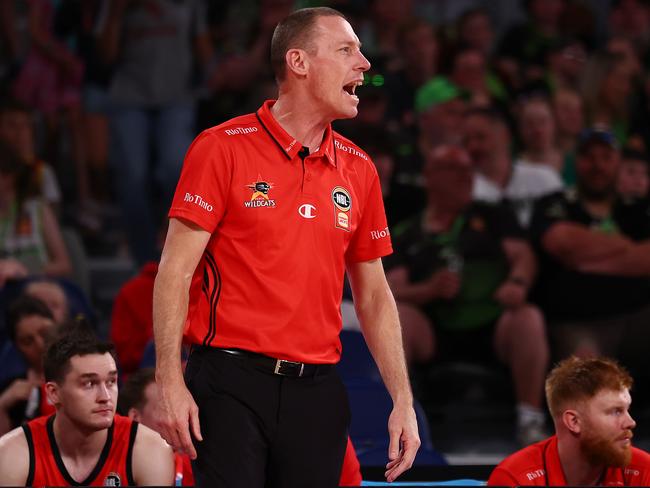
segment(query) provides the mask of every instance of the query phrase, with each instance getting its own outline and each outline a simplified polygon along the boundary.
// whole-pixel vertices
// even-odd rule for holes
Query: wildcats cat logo
[[[275,207],[276,205],[275,201],[269,197],[269,193],[274,185],[263,180],[259,174],[257,181],[256,181],[244,186],[252,191],[252,194],[249,200],[243,203],[246,208],[269,207]]]

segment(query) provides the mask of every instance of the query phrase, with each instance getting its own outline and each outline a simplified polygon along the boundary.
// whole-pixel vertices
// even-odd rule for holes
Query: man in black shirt
[[[534,240],[541,256],[541,273],[535,295],[547,317],[556,353],[561,357],[574,353],[617,355],[638,353],[631,342],[644,343],[636,334],[646,329],[650,319],[650,206],[647,200],[624,200],[617,198],[615,187],[620,161],[620,154],[613,135],[602,129],[588,129],[581,134],[578,146],[577,165],[578,181],[577,188],[546,197],[537,204],[531,227]],[[626,334],[636,338],[623,345]]]
[[[542,405],[543,385],[548,359],[544,322],[539,310],[527,302],[527,292],[534,278],[536,267],[535,258],[511,210],[506,206],[472,201],[473,167],[467,152],[458,146],[442,145],[428,155],[424,173],[428,200],[426,210],[412,219],[396,226],[392,231],[395,253],[384,260],[389,271],[387,276],[400,307],[406,349],[413,361],[425,362],[435,356],[446,359],[498,359],[509,366],[512,372],[518,406],[518,432],[521,443],[527,444],[544,436]]]

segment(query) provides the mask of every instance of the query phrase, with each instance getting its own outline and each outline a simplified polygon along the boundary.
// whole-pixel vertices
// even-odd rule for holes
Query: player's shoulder
[[[340,156],[350,161],[366,162],[374,166],[370,157],[364,150],[351,140],[335,131],[332,131],[332,138],[335,149],[337,152],[337,157]]]
[[[27,478],[30,463],[29,446],[25,432],[22,427],[18,427],[0,437],[0,485],[5,486],[9,484],[18,485],[24,484]]]
[[[529,484],[538,477],[544,477],[544,462],[543,453],[550,439],[547,439],[528,446],[515,452],[504,459],[497,465],[497,469],[507,473],[515,479],[521,482],[525,481]]]
[[[148,456],[160,454],[167,455],[171,455],[172,451],[171,447],[167,443],[160,435],[159,433],[140,423],[134,422],[133,424],[137,430],[134,443],[134,455],[141,454],[139,455]]]
[[[201,132],[197,138],[210,138],[218,140],[221,142],[239,142],[243,139],[260,133],[263,129],[259,119],[254,112],[232,118],[219,124],[206,129]]]
[[[650,470],[650,453],[642,449],[636,447],[632,447],[632,454],[631,461],[629,467],[636,466],[641,467],[647,470]]]
[[[28,444],[24,429],[22,427],[18,427],[3,435],[0,439],[0,453],[4,454],[14,449],[28,449]],[[0,458],[2,458],[1,454]]]

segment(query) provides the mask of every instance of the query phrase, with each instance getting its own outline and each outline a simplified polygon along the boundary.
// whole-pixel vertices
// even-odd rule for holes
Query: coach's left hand
[[[406,404],[395,403],[388,422],[388,428],[390,440],[388,455],[389,461],[386,466],[385,476],[388,482],[392,482],[412,466],[416,455],[421,443],[419,436],[415,412],[411,403]]]

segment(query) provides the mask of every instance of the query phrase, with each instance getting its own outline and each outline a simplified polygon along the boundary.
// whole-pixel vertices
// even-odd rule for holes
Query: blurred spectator
[[[582,41],[575,39],[561,39],[549,48],[546,60],[547,71],[546,74],[546,83],[549,89],[553,93],[560,89],[571,89],[575,90],[579,88],[582,73],[584,69],[587,58],[587,51],[585,45]]]
[[[393,0],[370,0],[368,21],[358,26],[359,37],[363,45],[365,56],[382,69],[392,70],[399,63],[399,59],[403,54],[398,44],[401,26],[408,23],[414,16],[413,9],[413,0],[404,0],[397,2]]]
[[[438,66],[439,46],[435,30],[429,23],[420,19],[412,19],[400,27],[397,43],[402,57],[401,67],[393,71],[386,73],[386,87],[389,97],[388,117],[390,121],[403,125],[405,129],[412,130],[416,124],[415,105],[415,96],[417,89],[435,76]],[[365,97],[360,105],[361,110],[365,102]]]
[[[549,102],[546,98],[539,96],[524,98],[520,103],[518,109],[518,125],[523,146],[518,158],[518,162],[545,165],[551,168],[559,175],[564,173],[565,159],[564,155],[557,145],[556,125],[553,112]]]
[[[526,228],[530,221],[534,201],[542,196],[562,188],[562,182],[556,171],[545,165],[522,162],[513,162],[510,152],[511,135],[504,118],[497,111],[486,109],[473,109],[465,115],[462,125],[463,144],[471,157],[476,169],[473,193],[475,199],[490,202],[499,202],[505,198],[514,211],[521,225]]]
[[[158,269],[158,262],[149,262],[142,267],[138,275],[125,283],[119,291],[114,301],[111,317],[110,339],[115,345],[118,365],[123,375],[128,375],[138,368],[142,360],[145,348],[153,336],[153,292],[154,282]]]
[[[508,30],[500,42],[498,50],[498,61],[501,70],[509,74],[515,83],[512,87],[517,89],[520,85],[534,79],[541,79],[543,76],[546,53],[562,37],[561,26],[561,17],[565,8],[565,0],[524,0],[524,4],[529,17],[525,23],[514,26]]]
[[[635,354],[633,343],[628,352],[621,349],[625,337],[635,337],[630,341],[644,344],[650,315],[650,225],[648,201],[625,201],[616,197],[616,182],[621,159],[613,135],[601,129],[589,129],[582,134],[578,148],[577,163],[578,184],[576,190],[569,190],[546,197],[536,207],[531,230],[542,258],[536,296],[549,322],[550,335],[554,342],[554,350],[560,358],[570,354],[615,356],[626,353]]]
[[[632,73],[626,59],[618,54],[598,53],[588,62],[583,74],[581,89],[586,111],[587,123],[592,126],[601,125],[610,127],[620,145],[624,147],[632,130],[633,122],[630,111],[630,107],[632,91]]]
[[[56,217],[50,207],[41,200],[28,197],[29,179],[25,166],[11,148],[2,143],[0,147],[0,289],[8,279],[24,278],[29,274],[44,274],[48,276],[64,276],[70,273],[71,265]]]
[[[170,203],[185,153],[195,134],[195,118],[193,86],[194,69],[201,69],[208,65],[212,51],[207,31],[204,1],[171,2],[163,0],[108,0],[106,15],[99,27],[99,48],[105,62],[113,67],[110,86],[111,116],[111,149],[115,151],[111,159],[115,166],[116,188],[132,256],[139,265],[157,258],[156,246],[157,228]]]
[[[19,298],[10,305],[7,320],[8,334],[15,347],[25,362],[27,369],[24,373],[24,377],[12,378],[0,387],[0,436],[19,425],[25,420],[30,419],[53,412],[53,408],[47,401],[44,389],[43,366],[43,356],[45,349],[45,343],[50,334],[54,331],[55,323],[53,316],[45,304],[33,297],[24,296]]]
[[[487,59],[483,51],[475,48],[462,48],[454,54],[452,63],[450,79],[455,84],[462,90],[467,91],[469,101],[473,107],[488,106],[493,105],[494,101],[497,100],[505,102],[507,95],[504,88],[498,79],[488,72],[487,63]]]
[[[491,55],[493,54],[495,34],[491,19],[486,10],[482,8],[474,8],[466,11],[459,17],[457,24],[457,43],[461,46],[463,46],[481,51],[486,59],[490,59]]]
[[[57,3],[50,0],[27,0],[28,9],[26,21],[29,35],[29,49],[13,81],[12,92],[14,97],[43,114],[47,129],[46,148],[46,159],[54,160],[61,150],[63,134],[68,136],[71,158],[75,164],[77,179],[77,190],[82,197],[87,197],[86,172],[81,114],[81,91],[84,69],[83,63],[55,33],[55,19]],[[18,26],[21,22],[15,22],[11,28]]]
[[[30,281],[23,290],[23,294],[37,299],[44,303],[49,309],[56,324],[64,324],[69,318],[70,313],[68,301],[65,291],[61,285],[55,281],[50,279],[36,279]]]
[[[642,65],[637,47],[629,37],[615,36],[608,39],[605,50],[609,53],[619,58],[621,58],[629,73],[634,78],[639,78],[642,72]]]
[[[425,171],[428,204],[424,211],[392,230],[396,253],[386,259],[387,277],[398,302],[412,306],[400,305],[405,346],[408,360],[427,363],[433,356],[445,360],[482,360],[491,362],[495,356],[510,367],[514,382],[518,416],[517,433],[520,442],[526,444],[543,438],[542,390],[549,355],[546,343],[544,320],[538,309],[527,302],[527,293],[534,280],[536,268],[535,258],[512,212],[503,205],[472,202],[472,163],[467,153],[459,147],[443,145],[429,154]],[[411,306],[419,307],[427,319],[410,320],[414,314]]]
[[[625,200],[637,200],[650,197],[650,168],[647,156],[639,151],[629,150],[624,150],[622,154],[622,160],[617,179],[617,191],[620,197]]]
[[[53,169],[49,164],[38,157],[37,153],[32,112],[27,106],[15,101],[8,101],[0,105],[0,139],[13,148],[16,153],[29,168],[30,190],[36,196],[43,198],[58,214],[61,208],[61,190],[56,176]]]
[[[640,48],[647,47],[650,35],[650,13],[647,3],[643,0],[614,0],[612,3],[612,8],[609,14],[609,33],[613,36],[622,36],[630,39]]]
[[[133,373],[124,384],[120,390],[118,399],[117,412],[122,415],[140,423],[157,432],[160,428],[159,420],[160,416],[158,408],[161,401],[159,389],[155,381],[155,368],[146,368]],[[186,454],[175,453],[175,481],[174,486],[194,486],[194,479],[190,459]]]
[[[575,149],[579,134],[585,125],[584,120],[584,115],[583,102],[579,94],[573,90],[562,88],[555,91],[552,98],[553,112],[556,123],[556,137],[557,145],[564,155],[564,166],[562,174],[564,182],[567,186],[572,186],[576,183],[575,164]]]
[[[461,127],[463,123],[463,118],[467,105],[465,99],[466,95],[460,88],[445,77],[437,76],[425,84],[416,92],[415,107],[418,113],[419,145],[421,154],[426,154],[439,145],[444,144],[454,144],[461,141]]]

